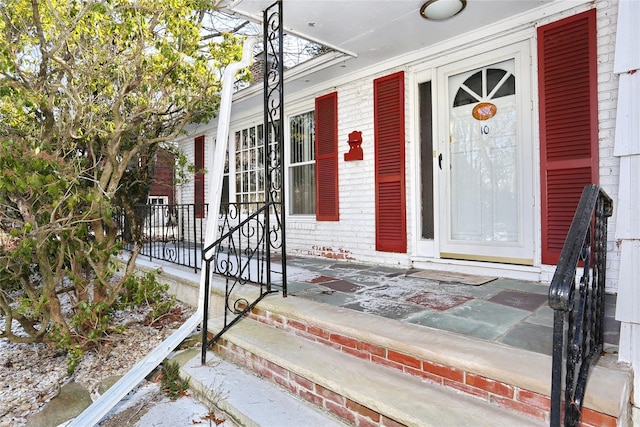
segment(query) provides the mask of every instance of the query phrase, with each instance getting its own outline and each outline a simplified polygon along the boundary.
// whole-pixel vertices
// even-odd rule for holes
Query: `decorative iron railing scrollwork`
[[[145,205],[135,205],[132,212],[127,215],[122,208],[118,210],[118,216],[119,232],[122,239],[123,249],[133,251],[137,244],[140,256],[147,256],[150,261],[156,259],[192,268],[197,272],[201,266],[201,258],[198,256],[202,249],[206,216],[208,205],[184,204],[147,204]],[[198,212],[205,212],[205,216],[200,216]]]
[[[205,251],[204,261],[211,263],[213,273],[237,279],[241,285],[248,282],[271,286],[265,266],[266,256],[268,250],[267,246],[273,249],[279,249],[279,239],[273,241],[265,226],[265,216],[268,210],[268,206],[261,203],[231,203],[219,214],[218,234],[220,238]],[[243,214],[243,212],[254,212],[250,215]]]
[[[264,75],[263,86],[264,94],[263,115],[265,134],[265,188],[264,199],[271,206],[265,219],[265,229],[270,233],[270,240],[275,241],[280,240],[279,247],[281,254],[281,262],[282,274],[286,279],[286,257],[284,203],[283,193],[284,189],[284,94],[283,19],[282,0],[278,0],[266,9],[263,14]],[[271,247],[267,247],[267,271],[271,270]],[[286,296],[286,280],[283,280],[283,295]],[[272,216],[276,223],[271,224]]]
[[[205,271],[205,295],[203,324],[207,325],[211,274],[217,274],[225,277],[224,316],[223,328],[212,339],[208,341],[206,328],[203,328],[202,364],[206,362],[206,349],[212,344],[268,294],[276,292],[272,287],[273,274],[268,269],[269,249],[278,249],[279,238],[275,243],[270,240],[270,234],[266,227],[266,219],[269,215],[270,205],[261,203],[240,204],[232,203],[221,209],[218,228],[220,238],[203,250],[203,260]],[[259,296],[252,303],[243,297],[237,296],[238,287],[251,283],[259,287]]]
[[[275,275],[280,275],[280,286],[283,296],[287,296],[284,203],[284,162],[283,125],[284,113],[283,90],[283,48],[282,1],[277,1],[264,11],[263,20],[264,70],[264,167],[265,185],[263,203],[231,203],[221,207],[218,230],[220,238],[203,250],[203,260],[205,271],[201,362],[206,364],[206,350],[268,294],[275,292]],[[210,281],[213,273],[225,276],[224,324],[221,330],[209,341],[207,334]],[[252,302],[235,295],[238,287],[250,283],[259,286],[259,296]],[[273,261],[278,251],[281,271],[275,271]]]
[[[554,311],[553,354],[550,426],[561,426],[562,410],[562,389],[563,359],[565,368],[564,395],[564,426],[579,426],[585,392],[590,368],[596,364],[603,349],[604,335],[604,317],[607,239],[607,219],[612,215],[613,205],[611,198],[597,185],[588,185],[584,189],[562,250],[558,264],[549,289],[549,304]],[[576,284],[576,271],[581,268],[583,273]],[[565,333],[565,319],[567,326]]]

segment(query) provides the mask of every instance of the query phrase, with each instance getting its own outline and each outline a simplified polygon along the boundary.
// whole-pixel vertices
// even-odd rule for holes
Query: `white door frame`
[[[431,81],[432,100],[436,100],[437,88],[433,76],[432,69],[426,69],[411,75],[409,82],[413,95],[413,100],[410,104],[410,114],[415,125],[412,130],[416,143],[412,155],[413,160],[410,165],[410,176],[416,177],[409,181],[408,185],[412,186],[414,219],[415,228],[414,241],[415,248],[414,256],[432,258],[437,257],[438,225],[439,219],[438,199],[439,175],[435,169],[437,165],[437,155],[439,151],[438,141],[436,133],[437,125],[437,113],[434,105],[432,118],[433,124],[432,149],[433,175],[432,179],[433,191],[433,201],[434,239],[422,239],[422,204],[421,193],[422,171],[421,156],[422,146],[420,136],[420,115],[421,107],[420,102],[419,85]]]
[[[436,106],[438,114],[435,124],[439,154],[443,155],[443,171],[435,166],[434,175],[441,175],[434,182],[438,182],[437,187],[438,210],[440,213],[436,233],[439,237],[438,246],[439,257],[479,261],[487,261],[526,265],[533,265],[535,260],[535,230],[534,175],[535,167],[533,141],[532,96],[530,83],[532,78],[530,46],[528,40],[482,54],[440,66],[436,71],[437,90]],[[512,244],[496,245],[479,242],[458,242],[450,239],[450,198],[448,192],[449,172],[446,166],[450,164],[448,141],[449,141],[449,97],[448,82],[449,76],[507,60],[515,58],[516,90],[518,109],[518,126],[519,152],[517,169],[520,173],[519,188],[519,241]]]

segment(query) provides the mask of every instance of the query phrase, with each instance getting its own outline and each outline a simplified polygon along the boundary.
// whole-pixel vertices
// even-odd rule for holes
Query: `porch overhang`
[[[284,28],[286,32],[323,45],[346,54],[361,66],[376,64],[397,56],[438,44],[462,34],[508,19],[545,5],[559,2],[546,0],[524,0],[516,1],[494,0],[469,0],[463,12],[452,18],[440,21],[425,20],[420,14],[420,9],[425,0],[409,0],[395,1],[373,0],[368,1],[356,0],[283,0]],[[219,7],[229,13],[259,22],[262,16],[262,11],[272,4],[275,0],[221,0]],[[578,0],[564,3],[579,3]]]
[[[430,57],[450,49],[490,37],[502,28],[508,32],[516,26],[525,26],[536,20],[530,14],[536,11],[535,18],[552,15],[590,2],[586,0],[522,0],[516,1],[494,0],[469,0],[464,10],[454,17],[440,21],[425,20],[419,13],[424,0],[385,1],[381,0],[283,0],[283,26],[285,32],[331,48],[330,52],[294,67],[285,72],[286,93],[295,93],[331,81],[380,67],[387,68],[411,62],[419,58]],[[224,13],[255,22],[262,22],[262,11],[276,0],[220,0],[216,6]],[[234,101],[240,101],[258,97],[259,88],[250,87],[235,94]],[[240,108],[249,109],[254,106],[251,101]]]

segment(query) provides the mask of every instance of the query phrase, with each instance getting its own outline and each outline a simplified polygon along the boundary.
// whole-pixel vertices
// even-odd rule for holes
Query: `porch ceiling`
[[[434,45],[461,34],[504,20],[545,4],[553,3],[553,0],[467,0],[467,6],[458,16],[442,21],[430,21],[421,17],[419,11],[425,0],[399,0],[393,1],[371,0],[283,0],[283,19],[285,31],[339,50],[352,56],[347,65],[350,71],[374,65],[394,57]],[[248,18],[257,22],[261,21],[263,10],[273,4],[275,0],[221,0],[219,6],[228,12]]]

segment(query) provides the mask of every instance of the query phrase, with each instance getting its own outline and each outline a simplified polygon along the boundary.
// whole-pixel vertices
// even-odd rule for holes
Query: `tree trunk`
[[[48,292],[47,296],[48,300],[47,307],[48,305],[48,313],[50,318],[50,322],[54,325],[59,328],[60,332],[63,336],[67,336],[71,337],[71,332],[68,325],[66,320],[63,315],[61,306],[60,301],[54,289],[53,292]]]

